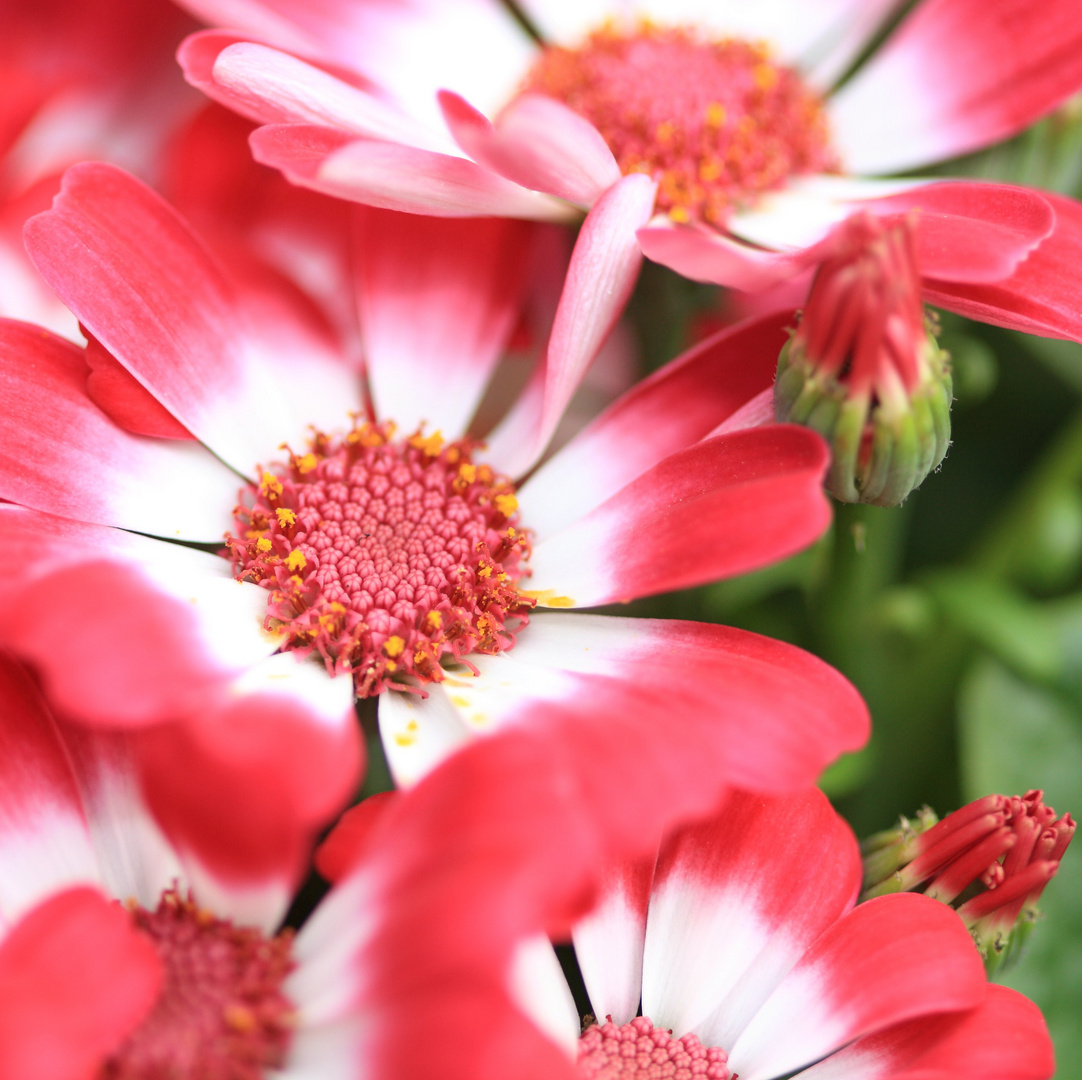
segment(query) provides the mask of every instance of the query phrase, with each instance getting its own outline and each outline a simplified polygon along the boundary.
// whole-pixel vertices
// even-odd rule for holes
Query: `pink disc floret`
[[[729,38],[711,41],[688,27],[661,28],[644,21],[630,32],[607,23],[574,48],[551,46],[543,51],[523,84],[523,91],[544,94],[559,100],[589,120],[606,140],[623,173],[645,172],[659,182],[657,206],[677,222],[699,220],[723,226],[733,212],[752,205],[761,193],[779,188],[794,175],[837,169],[822,101],[792,68],[774,61],[765,45]]]
[[[647,1017],[638,1017],[629,1023],[618,1026],[609,1019],[605,1024],[590,1026],[578,1040],[577,1069],[582,1080],[617,1080],[730,1080],[726,1051],[716,1047],[705,1047],[694,1034],[688,1033],[676,1039],[670,1030],[655,1028]]]
[[[134,924],[153,941],[162,963],[163,983],[159,997],[149,1016],[103,1065],[97,1080],[260,1080],[283,1064],[295,1024],[295,1010],[281,986],[294,965],[290,930],[268,939],[259,929],[236,926],[204,910],[174,887],[165,891],[155,911],[132,905],[131,913]]]
[[[234,535],[226,536],[237,579],[258,583],[269,591],[267,628],[282,632],[285,648],[319,654],[333,673],[352,673],[359,697],[380,693],[389,683],[402,690],[443,678],[442,660],[465,662],[469,652],[496,653],[510,648],[534,604],[516,586],[526,572],[529,538],[519,527],[513,483],[471,458],[476,445],[464,440],[445,445],[439,434],[393,438],[393,425],[359,423],[342,437],[314,434],[307,452],[264,470],[261,482],[242,490]]]

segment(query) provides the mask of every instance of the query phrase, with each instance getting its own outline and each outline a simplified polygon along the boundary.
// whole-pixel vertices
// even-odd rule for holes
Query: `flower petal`
[[[489,457],[500,470],[514,476],[529,470],[547,446],[562,415],[588,367],[607,338],[631,293],[642,261],[635,232],[651,213],[656,190],[654,182],[642,174],[631,174],[609,189],[587,216],[576,243],[555,318],[546,355],[543,392],[531,417],[514,409],[489,438]]]
[[[1042,191],[1042,196],[1055,211],[1056,221],[1052,233],[1021,263],[1010,277],[990,284],[969,284],[958,281],[926,280],[924,290],[925,299],[931,303],[981,321],[1045,336],[1082,340],[1082,294],[1076,269],[1082,262],[1082,206],[1076,200]]]
[[[727,328],[636,385],[533,474],[517,493],[523,519],[539,542],[590,511],[667,456],[700,440],[764,389],[772,388],[778,355],[787,340],[786,329],[793,322],[791,310]]]
[[[630,1022],[638,1013],[642,991],[643,952],[646,935],[648,906],[656,858],[650,855],[647,859],[621,863],[611,868],[604,878],[599,901],[588,915],[574,925],[573,941],[578,962],[594,1013],[600,1023],[609,1016],[618,1026]]]
[[[450,217],[507,216],[543,220],[567,220],[570,210],[557,200],[522,187],[467,159],[400,144],[367,139],[355,139],[330,129],[305,125],[288,124],[264,126],[252,134],[250,141],[256,160],[281,170],[291,182],[344,199],[401,212]]]
[[[393,420],[406,435],[423,423],[452,439],[463,436],[520,314],[530,227],[521,222],[499,218],[463,220],[429,218],[369,209],[359,213],[359,242],[356,256],[359,306],[367,368],[377,417]]]
[[[17,921],[23,914],[49,894],[74,884],[99,882],[99,872],[74,776],[49,711],[27,671],[8,654],[0,652],[0,855],[0,937],[4,927]]]
[[[656,1026],[697,1034],[705,1045],[731,1047],[747,1023],[816,938],[852,907],[860,887],[861,866],[858,848],[851,832],[817,788],[794,796],[773,799],[733,792],[717,815],[666,840],[659,855],[650,904],[643,969],[643,1012]]]
[[[37,509],[79,520],[124,527],[170,537],[207,541],[217,539],[231,520],[238,487],[237,477],[198,444],[134,436],[118,427],[86,396],[87,368],[82,349],[31,325],[0,320],[0,400],[6,420],[0,433],[0,496]]]
[[[25,230],[28,249],[42,275],[101,343],[194,435],[240,472],[249,473],[284,440],[303,440],[307,418],[294,417],[285,389],[262,368],[254,336],[241,316],[236,297],[216,263],[176,213],[150,189],[113,166],[86,162],[68,170],[52,209],[30,220]]]
[[[332,678],[319,664],[279,653],[244,673],[192,720],[145,729],[139,736],[138,757],[144,793],[152,812],[187,864],[203,872],[192,876],[201,898],[208,895],[233,916],[269,928],[278,924],[306,867],[315,835],[345,805],[362,772],[362,747],[354,714],[352,681],[347,677]]]
[[[211,25],[244,30],[277,46],[341,66],[374,81],[416,117],[434,124],[440,123],[435,90],[446,86],[493,110],[509,98],[521,80],[537,48],[497,0],[413,0],[408,6],[393,0],[371,0],[365,3],[325,2],[316,5],[300,0],[277,0],[272,6],[250,0],[184,0],[183,5]]]
[[[546,607],[589,607],[697,585],[747,571],[796,552],[817,538],[830,522],[830,510],[820,486],[829,455],[824,443],[808,429],[773,424],[712,437],[667,457],[583,517],[537,544],[530,559],[529,594]]]
[[[977,1008],[961,1013],[921,1017],[860,1039],[800,1074],[801,1080],[888,1080],[917,1077],[921,1080],[984,1080],[991,1075],[1004,1080],[1048,1080],[1056,1070],[1053,1049],[1043,1016],[1037,1006],[1014,990],[990,983],[985,999]]]
[[[153,942],[137,931],[125,910],[88,887],[58,893],[28,914],[0,944],[0,1079],[5,1080],[83,1080],[98,1073],[106,1058],[151,1010],[161,985],[161,968]]]
[[[508,179],[530,189],[544,192],[588,208],[622,177],[620,169],[609,147],[595,127],[581,116],[553,98],[535,94],[521,95],[499,114],[495,126],[461,97],[448,91],[440,91],[440,101],[446,121],[459,145],[471,158]]]
[[[11,596],[10,617],[0,631],[7,646],[39,670],[49,695],[62,712],[90,724],[109,727],[140,726],[196,713],[233,678],[277,649],[278,637],[262,630],[267,594],[257,586],[234,581],[225,559],[162,544],[155,560],[137,561],[106,552],[48,570]]]
[[[815,1061],[860,1036],[916,1017],[973,1008],[981,1003],[987,990],[982,962],[963,923],[949,907],[919,894],[901,893],[862,903],[824,932],[790,972],[744,1030],[729,1053],[730,1068],[746,1080],[761,1080],[782,1075]]]
[[[398,727],[383,741],[393,773],[400,783],[413,782],[467,738],[522,727],[539,739],[557,741],[568,765],[583,772],[583,783],[597,798],[596,812],[622,830],[634,828],[654,800],[671,799],[671,815],[688,802],[688,813],[706,813],[714,804],[699,800],[698,784],[719,794],[726,781],[753,791],[783,792],[809,782],[839,753],[859,747],[868,734],[868,716],[859,696],[837,672],[803,651],[768,638],[710,624],[569,614],[544,613],[533,616],[511,651],[493,656],[473,655],[480,676],[454,671],[423,700],[404,694],[395,696]],[[672,766],[664,781],[632,782],[666,760]],[[682,747],[694,744],[702,748],[695,760],[685,760]],[[453,709],[459,714],[453,738],[448,736]],[[677,736],[673,724],[687,725],[685,736]],[[599,760],[610,763],[604,770],[594,767]],[[444,694],[443,705],[431,701]]]
[[[240,40],[236,35],[210,31],[187,39],[177,54],[188,81],[217,101],[257,122],[313,124],[337,129],[345,133],[397,141],[445,152],[453,152],[454,144],[444,131],[418,121],[395,105],[287,53],[259,44]]]
[[[1000,0],[992,7],[977,0],[923,0],[862,69],[832,99],[828,108],[837,146],[847,169],[863,174],[899,172],[975,150],[1013,135],[1064,101],[1082,85],[1082,7],[1077,0],[1051,0],[1041,6],[1039,18],[1026,0]]]

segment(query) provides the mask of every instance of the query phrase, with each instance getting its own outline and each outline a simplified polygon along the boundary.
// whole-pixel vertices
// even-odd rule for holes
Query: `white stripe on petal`
[[[573,1057],[575,1052],[580,1025],[577,1009],[555,953],[549,941],[541,935],[521,943],[515,950],[508,979],[510,995],[517,1006],[551,1039]]]
[[[471,737],[458,705],[453,705],[443,684],[427,684],[428,697],[422,698],[416,694],[388,691],[381,695],[378,704],[378,718],[383,749],[396,785],[403,787],[414,784]],[[455,687],[462,679],[453,674],[448,677]],[[471,678],[467,672],[462,678]]]

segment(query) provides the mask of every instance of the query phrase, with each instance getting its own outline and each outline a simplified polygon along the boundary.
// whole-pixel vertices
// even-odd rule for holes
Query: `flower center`
[[[289,1045],[294,1017],[293,1008],[280,987],[293,965],[289,930],[269,940],[257,929],[236,927],[202,910],[174,888],[164,892],[156,912],[134,907],[131,915],[136,926],[153,940],[162,963],[164,976],[160,996],[150,1015],[103,1067],[97,1080],[259,1080],[282,1064]]]
[[[581,47],[546,47],[527,78],[523,91],[544,93],[563,102],[594,124],[607,142],[624,173],[645,172],[659,182],[658,207],[679,223],[696,219],[722,226],[733,212],[751,205],[760,193],[781,187],[791,175],[836,169],[822,102],[793,69],[772,61],[765,46],[734,39],[705,41],[689,28],[659,28],[644,21],[633,33],[621,32],[610,24],[592,33]]]
[[[585,1080],[696,1080],[729,1080],[726,1051],[715,1047],[704,1047],[693,1033],[676,1039],[669,1030],[655,1028],[646,1017],[638,1017],[626,1025],[618,1026],[611,1022],[588,1028],[579,1039],[577,1062],[578,1074]]]
[[[285,648],[318,653],[332,671],[353,673],[358,696],[376,695],[390,683],[408,690],[407,675],[423,683],[442,680],[441,657],[460,662],[468,652],[496,653],[511,647],[534,604],[516,589],[530,551],[528,537],[517,529],[517,503],[512,482],[470,459],[474,444],[459,442],[444,445],[439,433],[393,440],[393,425],[361,423],[341,438],[315,433],[309,452],[264,471],[262,482],[243,489],[236,519],[237,534],[226,537],[237,578],[258,583],[269,591],[268,627],[284,632]]]

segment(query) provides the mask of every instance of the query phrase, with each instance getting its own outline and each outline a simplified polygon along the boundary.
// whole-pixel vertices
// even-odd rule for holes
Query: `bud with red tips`
[[[863,842],[865,890],[861,900],[899,891],[921,891],[954,907],[969,928],[990,972],[1017,954],[1038,917],[1037,900],[1055,873],[1076,829],[1069,813],[1057,818],[1055,811],[1043,802],[1043,792],[1035,789],[1022,796],[991,795],[973,802],[940,821],[927,806],[918,813],[916,821],[901,817],[898,828],[879,833]]]
[[[848,219],[834,232],[832,253],[820,264],[798,327],[780,355],[775,390],[776,420],[804,424],[819,432],[830,445],[834,456],[826,487],[841,501],[896,506],[943,460],[949,444],[952,386],[947,354],[939,349],[921,301],[913,219],[886,222],[863,213]]]

